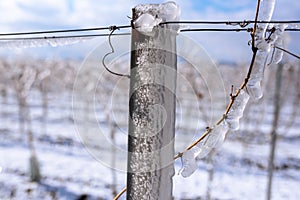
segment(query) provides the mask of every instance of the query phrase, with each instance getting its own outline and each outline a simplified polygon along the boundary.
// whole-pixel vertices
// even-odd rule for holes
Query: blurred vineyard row
[[[82,62],[71,60],[46,60],[22,59],[18,60],[0,59],[0,104],[0,116],[3,122],[0,128],[0,133],[3,139],[2,144],[19,141],[26,144],[32,157],[43,157],[42,152],[35,147],[45,142],[54,145],[70,147],[79,146],[81,142],[91,150],[96,149],[101,152],[105,151],[108,155],[100,154],[104,157],[108,157],[111,167],[116,168],[120,165],[126,164],[126,156],[120,157],[109,147],[102,144],[101,139],[109,140],[113,144],[126,151],[127,137],[129,79],[116,77],[100,68],[97,62]],[[213,173],[227,166],[248,169],[254,173],[267,171],[268,159],[274,109],[274,101],[277,65],[273,65],[266,68],[264,85],[264,97],[258,101],[250,100],[240,122],[240,130],[228,134],[222,149],[212,152],[210,156],[200,161],[200,167],[209,173],[208,190],[206,196],[211,196],[210,192],[213,188],[209,186],[209,182],[213,182]],[[214,91],[207,87],[207,77],[203,77],[187,63],[178,62],[178,76],[180,80],[177,85],[176,95],[177,99],[176,144],[176,152],[181,151],[198,137],[214,122],[211,118],[212,111],[218,116],[222,116],[230,97],[231,88],[237,88],[243,80],[247,71],[247,64],[229,65],[217,65],[224,82],[224,86]],[[280,93],[280,108],[279,123],[277,131],[278,137],[278,143],[275,172],[283,172],[283,176],[297,178],[296,174],[300,169],[299,145],[300,139],[300,89],[300,63],[295,61],[283,63],[282,86]],[[114,177],[109,185],[113,195],[123,186],[124,174],[115,175],[119,172],[112,172]],[[33,179],[40,181],[47,173],[42,166],[41,175],[33,171],[27,174]],[[118,62],[109,67],[124,73],[128,71],[122,62]],[[71,124],[75,124],[82,141],[74,141],[75,130],[68,128]],[[99,129],[90,130],[96,126],[104,126],[104,136],[99,139],[96,133]],[[212,96],[216,102],[212,104]],[[59,124],[59,128],[52,128]],[[212,81],[219,82],[223,80],[215,80]],[[180,167],[180,162],[175,164]],[[121,162],[117,159],[125,159]]]

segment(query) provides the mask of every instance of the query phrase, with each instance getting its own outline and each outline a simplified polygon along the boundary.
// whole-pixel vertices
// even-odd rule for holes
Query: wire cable
[[[98,31],[101,30],[110,30],[111,26],[107,27],[102,27],[90,28],[74,29],[56,30],[38,31],[22,32],[4,33],[0,33],[0,36],[9,36],[26,35],[44,34],[59,33],[77,32]],[[118,29],[130,28],[132,26],[128,25],[123,25],[121,26],[114,26],[115,27]]]
[[[0,36],[11,36],[30,35],[46,34],[59,33],[78,32],[97,31],[106,30],[110,30],[111,27],[115,27],[118,29],[124,29],[129,28],[132,26],[130,25],[121,25],[119,26],[96,27],[90,28],[70,29],[54,30],[39,31],[19,32],[4,33],[0,33]],[[244,20],[242,21],[169,21],[160,23],[160,25],[169,24],[218,24],[231,25],[233,26],[238,25],[242,28],[254,23],[256,21],[250,20]],[[264,23],[288,24],[296,24],[300,23],[300,20],[283,20],[285,21],[277,20],[273,20],[271,21],[257,21],[257,24]]]
[[[253,20],[246,20],[240,21],[240,20],[238,21],[169,21],[160,23],[160,25],[169,24],[209,24],[220,25],[220,24],[236,26],[237,25],[241,26],[243,28],[250,24],[252,24],[256,22]],[[283,20],[277,20],[265,21],[261,20],[263,21],[258,21],[255,23],[260,24],[272,23],[275,24],[296,24],[300,23],[300,20],[287,20],[281,21]]]
[[[278,49],[294,57],[298,59],[300,59],[300,56],[297,55],[287,50],[277,46],[274,46],[274,48]]]
[[[110,34],[89,34],[75,35],[57,36],[49,36],[31,37],[22,37],[4,38],[0,38],[0,41],[15,40],[33,40],[50,39],[58,39],[71,38],[75,38],[96,37],[102,37],[113,36],[117,36],[130,35],[130,33],[116,33],[112,34],[108,33]]]
[[[211,28],[205,28],[199,29],[195,28],[197,29],[181,29],[180,32],[240,32],[242,31],[247,32],[251,32],[252,28],[248,28],[232,29],[223,29],[213,28],[209,29]]]
[[[83,37],[81,38],[90,37],[99,37],[116,36],[120,36],[129,35],[132,33],[126,32],[124,33],[116,33],[110,34],[112,33],[104,34],[86,34],[74,35],[54,36],[47,36],[27,37],[14,37],[0,38],[0,41],[27,40],[35,40],[50,39],[54,39],[73,38],[78,38]],[[187,29],[181,29],[180,32],[250,32],[254,29],[252,28],[247,28],[233,29],[229,29],[207,28],[198,28],[192,29],[194,28],[189,28]],[[300,28],[288,28],[284,30],[287,31],[296,32],[300,31]]]
[[[109,33],[108,39],[109,45],[111,49],[111,51],[104,55],[102,59],[102,63],[105,69],[110,73],[117,76],[125,77],[130,78],[130,75],[123,74],[115,72],[109,69],[105,63],[105,60],[108,55],[109,57],[109,55],[114,53],[114,49],[112,44],[111,41],[111,37],[114,32],[114,31],[118,29],[119,28],[115,26],[111,26],[109,30],[111,30],[110,35]]]

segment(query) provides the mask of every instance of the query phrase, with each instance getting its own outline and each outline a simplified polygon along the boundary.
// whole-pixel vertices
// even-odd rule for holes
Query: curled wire
[[[111,31],[108,37],[109,47],[110,45],[111,51],[104,55],[102,59],[102,64],[107,71],[112,74],[118,76],[130,78],[130,75],[118,73],[113,71],[109,69],[105,63],[105,61],[106,57],[115,52],[113,46],[111,42],[111,37],[115,30],[120,29],[116,26],[110,26],[109,29]]]

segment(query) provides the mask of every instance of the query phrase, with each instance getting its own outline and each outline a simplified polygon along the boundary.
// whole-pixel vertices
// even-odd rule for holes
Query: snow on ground
[[[29,152],[25,134],[20,134],[18,123],[18,109],[17,104],[13,98],[8,98],[8,102],[1,105],[0,142],[0,199],[15,199],[19,200],[28,199],[64,199],[69,200],[83,198],[87,195],[89,199],[112,199],[115,186],[118,192],[126,185],[126,173],[113,170],[95,159],[85,148],[76,132],[69,103],[71,97],[63,97],[52,102],[49,106],[49,117],[47,121],[47,126],[45,130],[42,121],[42,110],[37,100],[30,101],[33,122],[33,128],[36,151],[41,167],[41,171],[43,178],[40,184],[29,182]],[[208,172],[212,167],[207,158],[199,162],[199,169],[191,176],[186,179],[177,174],[181,167],[180,159],[175,162],[176,174],[174,178],[174,187],[173,192],[175,199],[206,199],[208,194],[213,199],[266,199],[267,169],[269,146],[266,142],[257,142],[253,140],[247,143],[236,138],[243,137],[246,128],[242,126],[242,131],[231,133],[221,148],[217,150],[213,159],[214,167],[213,182],[210,185]],[[294,132],[299,132],[299,127],[294,127],[293,139],[282,136],[279,140],[276,156],[273,189],[273,199],[277,200],[284,199],[296,200],[300,198],[300,153],[299,136]],[[185,131],[178,130],[176,138],[176,152],[181,150],[196,136],[182,133]],[[115,134],[118,139],[114,142],[123,148],[126,143],[123,129]],[[105,157],[111,158],[113,154],[107,149],[100,149]],[[109,129],[105,122],[100,121],[107,130]],[[118,162],[127,162],[123,160]]]

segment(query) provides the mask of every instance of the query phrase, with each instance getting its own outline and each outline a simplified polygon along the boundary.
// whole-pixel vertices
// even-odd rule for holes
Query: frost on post
[[[136,199],[140,200],[147,199],[172,199],[172,178],[174,174],[173,158],[174,154],[175,113],[176,69],[176,41],[177,29],[175,25],[161,25],[162,22],[178,19],[179,9],[177,5],[172,2],[161,4],[156,4],[138,5],[133,10],[132,48],[131,57],[130,84],[129,120],[128,151],[127,194],[127,199]]]
[[[226,134],[228,131],[228,126],[224,121],[220,123],[220,124],[213,127],[208,135],[195,146],[191,149],[183,153],[182,158],[182,165],[181,174],[183,177],[187,177],[194,173],[197,169],[197,165],[196,160],[205,157],[213,148],[217,148],[221,146],[225,139]]]

